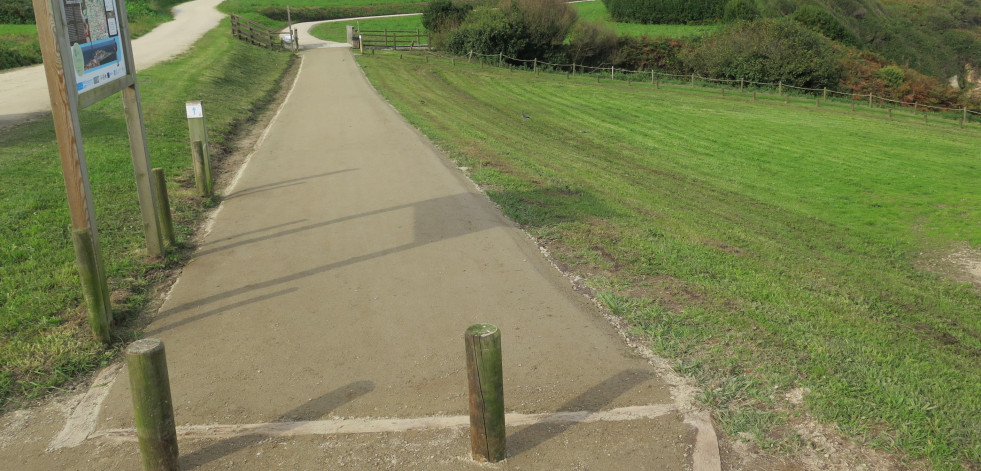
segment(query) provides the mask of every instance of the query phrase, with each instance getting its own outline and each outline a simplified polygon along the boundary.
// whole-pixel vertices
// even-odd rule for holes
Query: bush
[[[682,58],[687,65],[699,73],[715,78],[726,79],[743,79],[759,82],[781,82],[791,85],[810,88],[835,87],[841,76],[838,54],[828,39],[792,21],[781,19],[763,19],[752,22],[738,23],[702,40],[699,44],[687,47],[682,53]]]
[[[0,39],[0,70],[42,63],[41,54],[39,44],[35,42],[28,44],[18,43],[18,42]]]
[[[35,20],[33,6],[31,0],[0,0],[0,24],[34,24]]]
[[[471,5],[463,4],[456,4],[449,0],[434,0],[428,4],[423,12],[422,21],[423,27],[432,32],[437,33],[447,29],[456,28],[465,19],[467,15],[472,9]]]
[[[602,23],[596,23],[581,20],[574,25],[570,34],[567,52],[570,59],[577,64],[587,64],[594,65],[601,62],[613,52],[617,45],[617,36],[612,26]]]
[[[895,88],[895,87],[899,87],[905,82],[905,73],[901,68],[895,65],[892,65],[880,68],[877,75],[884,81],[887,86]]]
[[[578,18],[576,10],[568,6],[565,0],[506,0],[501,4],[501,9],[508,12],[512,22],[522,24],[528,36],[528,41],[526,47],[522,52],[522,58],[546,58],[555,54],[563,45]]]
[[[807,5],[802,7],[795,12],[792,18],[799,23],[812,30],[822,34],[828,38],[849,45],[857,46],[859,43],[857,36],[848,29],[831,13],[823,8],[811,5]]]
[[[470,13],[460,27],[450,33],[445,46],[449,52],[460,55],[465,55],[472,51],[481,54],[495,54],[502,53],[509,56],[516,57],[526,48],[528,40],[528,33],[523,24],[514,22],[505,12],[499,9],[479,9]]]
[[[641,70],[656,69],[667,73],[688,74],[691,70],[683,62],[680,56],[681,51],[686,47],[686,43],[675,39],[663,38],[653,38],[647,35],[639,36],[620,36],[617,40],[617,48],[612,58],[613,64],[618,67],[633,70]]]
[[[725,5],[723,15],[724,20],[728,22],[741,21],[749,21],[754,20],[760,17],[760,12],[754,0],[729,0]]]
[[[616,21],[649,24],[679,24],[712,21],[721,18],[726,0],[603,0],[612,19]]]

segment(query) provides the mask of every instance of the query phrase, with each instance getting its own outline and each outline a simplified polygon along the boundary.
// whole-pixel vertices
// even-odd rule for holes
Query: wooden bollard
[[[192,154],[193,164],[196,186],[201,196],[206,197],[212,196],[212,186],[205,172],[206,165],[202,141],[192,141]]]
[[[159,339],[148,338],[135,341],[127,347],[125,353],[134,410],[134,417],[144,471],[177,471],[181,470],[174,414],[164,347]]]
[[[497,462],[506,458],[506,438],[503,390],[503,374],[500,331],[497,327],[487,324],[477,324],[466,329],[465,338],[467,361],[471,442],[473,457],[476,461]]]
[[[175,242],[175,236],[172,215],[163,170],[162,168],[155,168],[151,169],[153,190],[157,197],[157,212],[161,229],[162,235],[166,242],[173,246]]]
[[[725,97],[725,88],[723,87],[721,87],[721,93],[722,97]]]
[[[109,292],[94,242],[92,230],[87,228],[72,229],[72,238],[75,250],[84,297],[88,313],[88,320],[95,340],[106,343],[110,342],[110,327],[112,320],[111,308],[105,293]]]

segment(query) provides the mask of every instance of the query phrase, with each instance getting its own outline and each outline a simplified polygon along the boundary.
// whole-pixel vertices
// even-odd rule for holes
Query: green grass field
[[[576,3],[571,4],[578,12],[580,18],[595,22],[607,23],[613,27],[618,35],[628,35],[639,36],[645,34],[654,37],[660,36],[674,38],[681,38],[698,37],[715,31],[718,27],[717,25],[650,25],[615,22],[611,20],[604,4],[598,0]]]
[[[120,343],[134,339],[133,326],[121,328],[114,337],[116,344],[106,348],[94,342],[82,306],[80,285],[69,230],[68,208],[55,137],[50,118],[0,133],[0,246],[0,403],[38,396],[116,356]],[[211,203],[195,197],[190,171],[190,151],[183,105],[187,100],[204,99],[208,113],[209,135],[214,152],[227,148],[234,129],[247,121],[275,88],[291,56],[254,47],[230,38],[227,20],[200,40],[188,54],[138,73],[152,165],[164,168],[169,181],[170,197],[181,238],[187,239],[201,216],[201,208]],[[130,318],[146,304],[151,286],[161,279],[160,269],[174,266],[188,249],[183,245],[160,262],[147,261],[121,99],[115,95],[81,112],[80,120],[104,255],[115,309]]]
[[[372,19],[363,20],[339,22],[324,23],[316,26],[310,31],[313,36],[325,40],[337,42],[346,42],[346,25],[353,25],[357,31],[358,26],[363,30],[420,30],[422,35],[422,44],[427,44],[428,40],[425,35],[427,31],[422,27],[421,20],[421,15],[410,16]]]
[[[925,124],[909,113],[888,120],[885,110],[859,107],[854,113],[847,102],[828,102],[818,109],[811,98],[761,97],[676,84],[654,85],[542,74],[456,63],[380,53],[358,58],[370,80],[401,113],[451,155],[507,214],[546,245],[562,265],[583,276],[610,310],[631,322],[633,332],[703,386],[702,400],[713,407],[727,434],[749,433],[761,446],[788,451],[805,445],[791,427],[802,420],[799,409],[782,399],[789,391],[806,387],[805,410],[862,441],[912,459],[927,459],[939,470],[981,463],[981,296],[977,287],[935,273],[955,270],[949,255],[961,247],[981,248],[981,193],[977,192],[979,125],[961,129],[950,119]]]

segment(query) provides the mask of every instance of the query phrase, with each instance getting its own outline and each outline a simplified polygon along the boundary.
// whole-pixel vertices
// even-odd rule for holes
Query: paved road
[[[184,469],[484,469],[469,457],[463,332],[470,324],[488,322],[502,328],[509,459],[500,469],[719,469],[712,457],[714,432],[687,409],[690,399],[673,377],[635,353],[597,310],[548,262],[534,242],[502,216],[499,210],[371,88],[348,49],[321,48],[302,51],[302,65],[296,84],[258,148],[226,195],[208,235],[144,333],[162,339],[166,346]],[[66,401],[64,410],[50,408],[7,416],[0,440],[0,458],[20,469],[138,469],[139,457],[135,444],[127,375],[110,368],[81,401]],[[59,433],[67,416],[72,426]]]
[[[214,8],[223,0],[194,0],[177,6],[173,8],[174,20],[159,26],[149,33],[133,41],[133,46],[137,70],[142,70],[162,61],[169,59],[186,50],[198,39],[217,25],[224,15]],[[50,110],[50,102],[43,67],[38,65],[0,73],[0,128]]]

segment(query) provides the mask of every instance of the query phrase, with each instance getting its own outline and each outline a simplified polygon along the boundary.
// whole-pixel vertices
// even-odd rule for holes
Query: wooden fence
[[[282,47],[282,42],[278,33],[240,16],[232,14],[230,16],[232,35],[239,39],[253,44],[271,49]]]
[[[406,49],[427,49],[429,42],[429,36],[428,32],[423,34],[420,29],[412,30],[386,30],[360,30],[356,33],[360,38],[361,44],[361,48]]]

